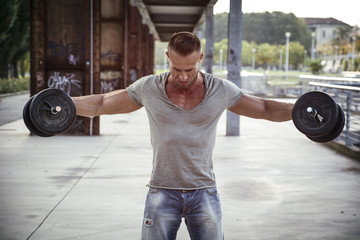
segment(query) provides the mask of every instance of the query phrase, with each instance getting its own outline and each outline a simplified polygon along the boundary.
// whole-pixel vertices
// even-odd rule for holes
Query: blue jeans
[[[175,239],[183,217],[184,218],[191,240],[223,240],[224,238],[222,223],[222,215],[219,196],[216,187],[212,188],[201,189],[189,191],[161,189],[157,188],[150,188],[147,195],[145,206],[144,218],[142,228],[142,240],[173,240]]]

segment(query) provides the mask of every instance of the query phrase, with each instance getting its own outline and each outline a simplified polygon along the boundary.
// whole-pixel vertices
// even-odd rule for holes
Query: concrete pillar
[[[241,70],[242,40],[242,0],[230,0],[230,8],[228,30],[228,73],[227,78],[232,82],[241,88],[241,79],[240,74]],[[226,136],[239,136],[240,132],[240,120],[239,116],[227,110],[227,115]]]
[[[213,55],[214,35],[214,22],[213,11],[213,7],[211,6],[212,7],[207,7],[206,12],[206,40],[205,59],[205,70],[206,72],[211,74],[212,73],[213,59]]]

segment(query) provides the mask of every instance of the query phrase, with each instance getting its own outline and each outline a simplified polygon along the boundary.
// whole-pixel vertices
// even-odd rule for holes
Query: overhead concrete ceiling
[[[151,32],[154,36],[155,39],[162,41],[168,41],[173,33],[181,31],[195,32],[197,26],[201,24],[204,20],[207,7],[212,7],[218,0],[132,0],[132,4],[138,8],[143,18],[143,23],[148,25]]]

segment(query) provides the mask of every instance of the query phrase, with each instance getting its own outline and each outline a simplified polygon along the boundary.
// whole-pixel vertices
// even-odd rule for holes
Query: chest
[[[168,97],[172,103],[176,105],[185,110],[190,110],[194,108],[198,105],[200,104],[203,99],[205,92],[204,88],[203,90],[200,89],[190,94],[187,94],[175,92],[168,92]]]
[[[184,126],[187,128],[190,126],[201,126],[210,122],[220,116],[226,106],[225,93],[222,88],[217,88],[216,91],[213,87],[207,88],[199,89],[191,94],[182,94],[172,90],[158,88],[154,89],[146,88],[146,100],[144,100],[144,105],[149,117],[151,125],[164,127],[165,126]]]

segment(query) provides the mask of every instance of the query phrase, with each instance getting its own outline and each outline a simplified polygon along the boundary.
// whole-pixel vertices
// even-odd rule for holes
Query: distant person
[[[141,78],[127,88],[104,94],[79,97],[74,97],[77,114],[81,116],[96,116],[104,114],[116,114],[132,112],[144,107],[147,113],[150,125],[150,132],[153,151],[153,168],[150,181],[148,185],[149,189],[146,200],[142,232],[142,239],[156,240],[167,239],[175,239],[183,217],[192,240],[219,240],[224,238],[220,200],[217,191],[212,159],[218,120],[226,109],[234,113],[252,118],[265,119],[272,121],[287,121],[292,119],[292,112],[293,104],[267,100],[244,94],[241,89],[231,82],[206,73],[199,72],[199,67],[204,55],[201,50],[201,43],[197,36],[189,32],[174,33],[169,42],[166,54],[169,62],[170,72]]]

